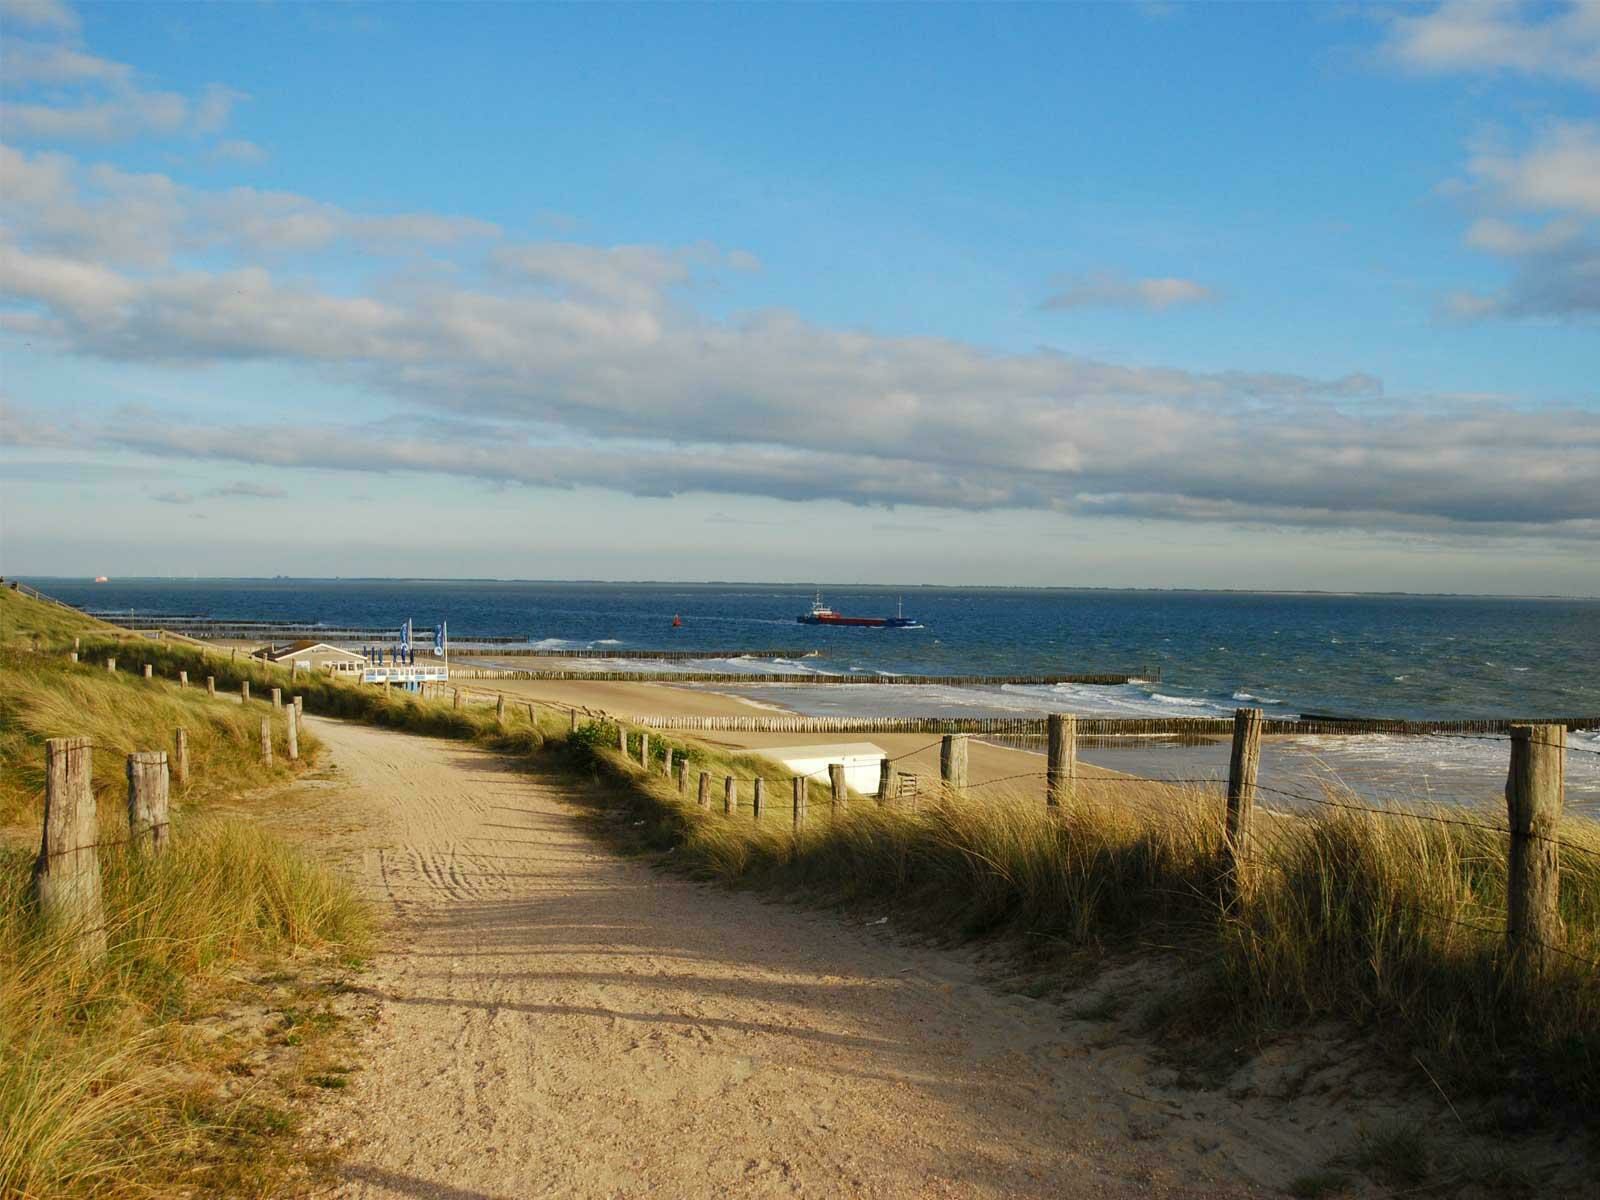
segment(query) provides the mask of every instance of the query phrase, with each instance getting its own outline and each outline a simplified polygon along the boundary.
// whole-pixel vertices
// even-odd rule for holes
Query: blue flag
[[[444,653],[445,637],[445,633],[446,627],[444,623],[436,624],[435,631],[433,652],[436,657],[442,657]]]
[[[408,651],[410,649],[412,637],[412,622],[408,618],[400,629],[400,648],[402,652]]]

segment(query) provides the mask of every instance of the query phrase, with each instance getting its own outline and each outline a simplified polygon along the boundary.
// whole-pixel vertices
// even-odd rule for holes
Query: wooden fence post
[[[297,694],[292,700],[295,711],[297,720],[303,717],[303,696]]]
[[[242,702],[247,703],[251,700],[251,694],[250,681],[246,679],[241,681],[240,692]]]
[[[673,776],[674,772],[673,766],[674,754],[673,748],[670,745],[665,747],[664,752],[664,773],[670,780]]]
[[[79,651],[74,650],[69,653],[69,661],[75,664],[79,662]]]
[[[698,805],[703,809],[710,809],[710,775],[708,771],[701,771],[699,775],[698,794]]]
[[[282,693],[280,688],[275,687],[270,690],[270,695],[272,706],[275,710],[282,710]]]
[[[621,755],[626,758],[629,752],[629,745],[626,727],[619,722],[617,727],[618,733],[618,748]]]
[[[686,795],[689,769],[689,761],[687,757],[681,761],[678,773],[678,788],[680,796]]]
[[[505,724],[505,716],[506,702],[504,694],[497,694],[496,705],[496,719],[497,725],[503,728]]]
[[[828,766],[832,804],[835,814],[845,810],[848,805],[848,790],[845,778],[845,768],[843,763],[835,763]]]
[[[578,728],[578,710],[575,708],[569,710],[569,732],[576,732]]]
[[[76,635],[73,639],[73,649],[74,653],[81,651],[81,638]]]
[[[289,761],[298,761],[298,726],[297,713],[292,703],[286,709],[286,753]]]
[[[528,702],[525,706],[527,711],[528,718],[530,725],[537,730],[538,724],[538,717],[535,705]]]
[[[1248,887],[1250,870],[1251,830],[1259,766],[1260,744],[1263,715],[1261,709],[1241,708],[1235,714],[1226,801],[1224,836],[1225,883],[1233,899]]]
[[[894,773],[893,763],[886,754],[880,763],[879,779],[877,797],[880,803],[887,803],[890,798]]]
[[[639,762],[642,768],[648,769],[649,763],[649,735],[647,731],[641,730],[640,737]]]
[[[943,737],[941,744],[940,765],[941,779],[949,789],[963,790],[967,787],[968,773],[968,736],[964,734],[950,734]]]
[[[452,690],[452,706],[453,710],[459,711],[462,706],[461,690],[458,688]],[[385,681],[386,687],[388,682],[386,677]]]
[[[759,821],[762,816],[764,805],[764,779],[758,775],[753,782],[752,802],[753,820]]]
[[[117,659],[114,657],[108,657],[105,663],[107,672],[115,673],[117,669]]]
[[[1563,809],[1566,732],[1564,725],[1547,724],[1511,726],[1511,755],[1505,791],[1510,831],[1508,874],[1507,947],[1514,971],[1525,981],[1533,981],[1546,970],[1565,937],[1558,907],[1559,867],[1557,833]]]
[[[188,737],[186,729],[180,727],[174,730],[174,749],[172,761],[172,773],[175,782],[180,785],[186,785],[189,779]]]
[[[75,928],[78,951],[93,959],[104,955],[106,947],[97,846],[97,818],[92,786],[92,738],[49,738],[46,743],[47,767],[43,832],[39,857],[34,868],[34,885],[42,916],[49,923]]]
[[[260,735],[260,755],[262,763],[271,766],[273,761],[273,751],[271,733],[271,716],[263,716],[261,720]]]
[[[1076,715],[1053,713],[1047,717],[1047,806],[1057,806],[1072,799],[1076,775]]]
[[[793,826],[796,831],[801,829],[805,821],[807,805],[807,779],[803,776],[795,776],[792,781],[793,803]]]
[[[733,776],[725,777],[724,811],[726,815],[734,815],[737,805],[737,781]]]
[[[180,689],[186,689],[188,685],[188,674],[187,670],[180,670],[178,673],[178,680]]]
[[[206,687],[208,698],[214,699],[216,695],[216,689],[215,676],[206,676]]]
[[[142,670],[142,677],[146,680],[151,680],[153,677],[153,665],[149,663],[144,663]]]
[[[158,853],[166,849],[169,841],[168,824],[169,773],[168,756],[165,751],[138,751],[127,755],[126,770],[128,787],[127,800],[130,844],[137,848],[148,837],[151,851]]]

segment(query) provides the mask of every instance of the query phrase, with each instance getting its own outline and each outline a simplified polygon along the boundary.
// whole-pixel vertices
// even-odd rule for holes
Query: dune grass
[[[0,590],[0,825],[10,826],[0,844],[0,1196],[252,1194],[304,1173],[288,1134],[296,1119],[282,1078],[271,1087],[251,1086],[240,1057],[268,1036],[262,1029],[223,1035],[205,1031],[204,1022],[245,1002],[269,1011],[287,995],[312,1004],[319,987],[310,975],[362,953],[373,933],[370,911],[338,877],[247,820],[207,815],[211,803],[292,780],[318,748],[314,738],[301,738],[302,764],[258,762],[262,703],[246,707],[128,669],[111,675],[98,661],[72,664],[65,653],[78,636],[88,659],[99,644],[124,657],[115,633],[87,617]],[[33,899],[32,876],[42,808],[44,741],[55,736],[90,736],[103,839],[100,852],[108,950],[103,961],[82,960],[68,935],[42,924]],[[126,835],[124,757],[132,749],[169,749],[178,726],[189,731],[191,784],[175,788],[172,839],[167,853],[149,857],[116,845]],[[281,750],[283,716],[273,715]]]
[[[946,937],[1008,933],[1077,957],[1161,950],[1188,963],[1172,996],[1157,1006],[1162,1035],[1191,1042],[1226,1034],[1246,1041],[1331,1019],[1355,1026],[1454,1093],[1515,1099],[1546,1115],[1591,1113],[1600,1103],[1600,877],[1600,831],[1586,822],[1568,821],[1562,837],[1592,853],[1563,852],[1561,903],[1568,941],[1538,985],[1523,989],[1504,969],[1503,937],[1508,850],[1505,836],[1457,825],[1337,810],[1259,815],[1254,882],[1245,906],[1224,904],[1220,792],[1189,787],[1134,788],[1081,782],[1073,802],[1052,812],[1033,798],[984,787],[964,796],[941,791],[908,810],[856,796],[842,816],[814,792],[805,828],[793,830],[787,782],[767,787],[773,808],[757,825],[747,803],[731,818],[722,814],[721,776],[771,770],[763,759],[699,751],[718,783],[708,812],[660,775],[623,758],[608,734],[590,737],[583,753],[618,784],[638,832],[690,874],[822,902],[879,905],[902,923]]]

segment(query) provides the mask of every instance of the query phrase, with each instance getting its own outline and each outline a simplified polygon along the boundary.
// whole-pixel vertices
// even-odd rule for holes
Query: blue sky
[[[1600,6],[1495,3],[1353,8],[1329,5],[79,5],[3,0],[5,224],[0,234],[0,353],[4,353],[0,565],[7,573],[429,574],[1600,592]]]

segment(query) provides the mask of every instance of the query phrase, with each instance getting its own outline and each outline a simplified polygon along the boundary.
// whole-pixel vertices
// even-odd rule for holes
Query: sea
[[[817,589],[798,585],[338,579],[26,579],[43,592],[87,609],[153,616],[179,614],[396,630],[408,618],[420,630],[445,622],[455,647],[479,637],[513,637],[536,647],[609,651],[582,664],[600,670],[963,675],[1130,674],[1129,684],[983,687],[715,685],[760,703],[813,715],[1027,716],[1052,711],[1121,716],[1218,716],[1248,704],[1282,716],[1310,713],[1417,719],[1600,716],[1600,599],[1135,590],[824,586],[823,600],[844,614],[884,616],[901,609],[917,623],[905,629],[833,628],[799,625]],[[1311,788],[1319,771],[1337,776],[1359,792],[1400,792],[1424,800],[1490,799],[1504,786],[1505,739],[1365,736],[1299,739],[1264,756],[1263,775]],[[1087,760],[1167,777],[1226,770],[1226,745],[1172,743],[1084,751]],[[1600,806],[1600,731],[1573,732],[1568,770],[1569,803]],[[648,649],[706,650],[707,657],[685,661],[630,660],[630,652]]]

